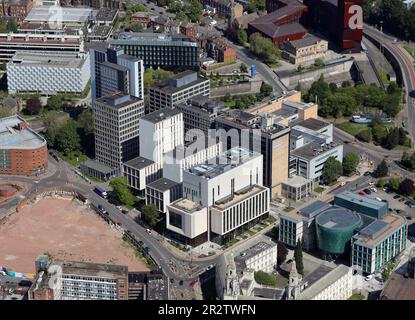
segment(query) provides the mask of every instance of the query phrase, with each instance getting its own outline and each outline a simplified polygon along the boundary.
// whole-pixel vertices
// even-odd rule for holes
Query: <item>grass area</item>
[[[355,136],[362,131],[368,128],[368,125],[366,124],[358,124],[347,121],[342,123],[336,124],[336,127],[354,136]]]
[[[405,46],[404,45],[404,49],[415,59],[415,49],[411,47]]]
[[[236,102],[234,100],[230,100],[225,103],[228,109],[229,108],[234,108],[236,106]]]
[[[62,152],[59,153],[59,156],[65,161],[76,167],[77,167],[82,163],[88,159],[88,157],[84,154],[79,151],[75,151],[73,152],[68,153],[70,154],[66,154]]]
[[[377,65],[376,64],[376,69],[377,73],[381,79],[381,80],[385,86],[386,84],[386,86],[390,84],[390,82],[388,78],[388,74],[381,66]]]
[[[314,191],[314,192],[321,193],[324,191],[324,188],[320,186],[319,186],[315,188]]]
[[[276,286],[277,282],[277,276],[274,274],[270,274],[262,271],[258,271],[254,273],[254,275],[255,281],[259,284],[270,286]]]
[[[236,238],[235,238],[233,239],[232,239],[224,245],[222,247],[223,250],[228,248],[232,246],[238,242],[240,240]]]
[[[361,294],[354,294],[347,300],[366,300],[365,296]]]
[[[289,212],[295,209],[293,208],[295,207],[293,207],[290,206],[286,208],[282,211],[286,212]]]

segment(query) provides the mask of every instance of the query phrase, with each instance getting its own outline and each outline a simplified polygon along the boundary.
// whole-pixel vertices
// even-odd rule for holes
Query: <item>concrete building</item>
[[[307,197],[312,193],[314,189],[314,185],[312,180],[304,178],[305,177],[295,175],[291,177],[287,180],[282,183],[282,190],[281,195],[285,198],[290,199],[295,201],[299,201]]]
[[[67,6],[71,7],[75,6],[86,7],[91,7],[95,9],[105,8],[112,9],[117,9],[124,10],[126,9],[126,5],[124,1],[120,0],[61,0],[60,3],[63,6]]]
[[[84,51],[84,44],[83,37],[79,35],[48,34],[28,33],[22,33],[0,33],[0,63],[6,63],[11,60],[11,59],[17,51],[39,51],[51,53],[61,52],[66,53],[79,53]]]
[[[128,300],[128,269],[126,266],[68,261],[55,260],[49,263],[47,268],[39,271],[36,275],[32,285],[29,290],[28,295],[29,300]]]
[[[358,232],[352,239],[352,265],[357,266],[366,274],[370,274],[379,272],[388,265],[391,260],[395,258],[406,248],[407,230],[407,222],[405,218],[395,214],[389,214],[384,216],[379,220],[373,222]]]
[[[256,272],[261,271],[268,273],[272,273],[275,269],[277,264],[277,244],[272,242],[267,242],[261,241],[246,250],[239,256],[235,256],[236,269],[241,270],[250,269]]]
[[[37,93],[49,95],[60,93],[82,93],[89,81],[90,63],[88,54],[64,53],[53,54],[49,52],[17,52],[7,64],[7,82],[9,94],[24,93]]]
[[[144,66],[147,68],[151,67],[175,70],[198,69],[200,65],[199,49],[197,43],[193,41],[185,35],[179,34],[147,33],[120,33],[113,38],[110,42],[113,47],[119,47],[123,49],[126,54],[136,57],[144,61]]]
[[[162,163],[157,163],[151,160],[139,156],[123,163],[122,168],[123,175],[127,178],[128,183],[130,187],[136,191],[139,195],[145,196],[146,185],[163,177],[163,173],[162,168]]]
[[[95,143],[95,154],[96,160],[112,168],[116,168],[120,171],[122,163],[139,155],[139,119],[144,115],[144,101],[136,97],[120,92],[116,92],[111,95],[97,99],[93,105],[94,119]]]
[[[389,206],[387,202],[380,201],[359,195],[355,193],[349,191],[345,191],[334,196],[334,202],[335,204],[349,209],[371,217],[378,219],[380,219],[388,213]]]
[[[12,116],[0,119],[0,174],[15,175],[37,176],[46,172],[48,163],[48,158],[47,143],[45,139],[29,128],[28,123],[22,118],[18,116]]]
[[[182,197],[182,185],[166,178],[162,178],[157,180],[146,185],[146,205],[154,204],[160,212],[165,213],[167,212],[167,205],[176,200]]]
[[[312,35],[308,35],[301,39],[289,41],[284,42],[283,46],[282,57],[290,62],[290,63],[298,65],[305,65],[314,63],[316,59],[323,59],[326,57],[328,49],[328,42],[325,40],[316,37]]]
[[[352,296],[353,284],[352,268],[345,265],[341,264],[334,268],[335,269],[322,265],[303,279],[301,277],[297,272],[294,261],[293,263],[293,267],[290,273],[287,298],[295,300],[346,300]]]
[[[216,118],[216,128],[224,131],[217,133],[226,136],[226,149],[236,146],[241,146],[260,153],[264,155],[263,166],[263,179],[261,184],[269,188],[273,198],[282,193],[282,182],[288,179],[289,140],[290,128],[284,125],[278,123],[278,118],[266,114],[260,115],[255,115],[239,110],[231,110],[222,114]]]
[[[301,240],[303,249],[307,251],[313,251],[316,247],[315,217],[322,212],[331,207],[330,204],[318,200],[300,210],[301,211],[290,213],[283,213],[280,215],[279,236],[279,241],[291,247],[295,247],[297,242]]]
[[[233,0],[203,0],[202,3],[204,6],[208,6],[215,9],[217,15],[227,18],[231,18],[233,19],[239,17],[243,15],[243,6],[235,1]]]
[[[176,109],[164,108],[148,114],[144,116],[140,119],[140,131],[145,132],[145,137],[140,138],[140,156],[158,163],[163,163],[163,154],[164,154],[172,150],[178,146],[184,144],[183,119],[182,113]]]
[[[35,7],[32,9],[24,20],[24,22],[33,23],[49,23],[64,24],[69,23],[72,25],[84,26],[88,24],[92,20],[93,16],[93,10],[90,8],[72,8],[56,6],[53,7],[43,6],[41,7]]]
[[[125,54],[122,50],[96,46],[90,49],[91,69],[91,93],[92,101],[103,96],[111,94],[116,91],[120,91],[135,97],[142,99],[144,99],[144,72],[143,61]]]
[[[289,160],[290,175],[299,175],[318,183],[321,177],[324,165],[328,158],[333,157],[342,163],[343,157],[343,145],[333,141],[332,130],[332,125],[323,122],[316,119],[309,119],[291,128],[290,143],[290,162]],[[310,127],[303,126],[311,123],[311,122],[316,124],[317,129],[310,129]]]
[[[186,134],[190,129],[194,134],[194,138],[203,137],[208,137],[209,133],[209,129],[215,129],[215,121],[219,114],[223,111],[227,109],[225,103],[221,101],[214,101],[210,100],[208,96],[200,95],[191,98],[185,102],[177,104],[175,107],[183,113],[184,129],[186,138]]]
[[[210,80],[198,76],[197,72],[190,71],[186,71],[176,75],[172,78],[165,81],[154,86],[149,89],[149,111],[152,112],[166,107],[170,108],[184,102],[193,97],[200,95],[209,97],[210,93]]]
[[[200,205],[207,210],[206,230],[199,234],[204,236],[196,242],[202,242],[209,241],[223,243],[228,241],[235,236],[269,215],[269,190],[261,185],[262,179],[262,155],[247,150],[239,147],[223,152],[218,158],[210,159],[205,163],[197,165],[183,172],[183,198]],[[193,233],[187,233],[182,228],[179,239],[188,243],[196,243],[192,237]],[[177,229],[171,228],[167,224],[167,229],[171,230],[173,238],[178,234]],[[170,206],[168,206],[168,216],[170,211]]]

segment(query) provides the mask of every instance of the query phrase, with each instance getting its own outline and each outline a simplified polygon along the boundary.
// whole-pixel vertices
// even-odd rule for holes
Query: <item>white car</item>
[[[341,186],[345,186],[346,184],[346,182],[341,182]]]
[[[365,277],[366,282],[367,281],[370,281],[374,276],[375,275],[371,274]]]
[[[375,184],[375,183],[371,181],[372,182],[369,182],[370,187],[371,186],[374,186]]]
[[[370,189],[370,190],[376,193],[377,193],[377,189],[373,187],[371,188]]]
[[[149,234],[151,234],[151,230],[150,229],[146,229],[146,232]]]

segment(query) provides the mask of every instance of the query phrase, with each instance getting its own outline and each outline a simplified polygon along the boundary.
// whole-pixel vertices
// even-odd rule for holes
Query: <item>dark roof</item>
[[[98,21],[105,21],[112,22],[115,18],[118,12],[118,10],[113,10],[106,8],[100,8],[95,18]]]
[[[334,148],[338,146],[339,145],[333,142],[329,144],[324,148],[319,144],[317,143],[313,143],[313,142],[305,145],[292,151],[291,153],[293,156],[297,156],[309,160],[321,155]]]
[[[124,165],[126,165],[130,167],[132,167],[138,170],[142,169],[152,164],[154,164],[154,161],[139,156],[139,157],[134,158],[126,162],[124,162]]]
[[[322,40],[322,39],[319,38],[313,35],[308,35],[301,39],[296,40],[288,41],[291,46],[298,49],[299,48],[307,47],[315,44]]]
[[[313,118],[309,118],[309,119],[303,121],[296,124],[312,130],[319,130],[326,127],[330,125],[329,123]]]
[[[395,271],[390,277],[387,283],[380,296],[380,300],[415,300],[415,279],[411,278],[405,278],[405,276]]]
[[[313,284],[318,281],[327,274],[331,271],[334,270],[332,269],[334,268],[323,265],[320,265],[320,266],[305,277],[302,282],[303,283],[307,282],[307,287],[309,287]]]
[[[304,216],[307,217],[312,217],[324,210],[330,207],[330,203],[329,205],[328,203],[318,200],[299,210],[299,213]]]
[[[180,184],[166,178],[161,178],[151,183],[147,184],[147,187],[163,192],[169,190],[174,187]]]
[[[341,229],[354,227],[361,226],[362,220],[359,214],[355,212],[346,209],[344,208],[334,206],[324,211],[316,217],[316,224],[324,228],[329,229]]]
[[[308,31],[302,25],[298,23],[294,23],[281,25],[279,26],[269,22],[261,23],[255,23],[255,21],[250,24],[250,25],[262,33],[271,38],[276,38],[298,33],[305,33]]]
[[[153,123],[157,123],[161,121],[181,113],[181,111],[175,108],[164,108],[155,111],[146,115],[141,118],[141,120],[145,120]]]

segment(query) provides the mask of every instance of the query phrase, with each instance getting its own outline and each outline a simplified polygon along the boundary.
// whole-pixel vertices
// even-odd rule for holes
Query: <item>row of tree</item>
[[[16,19],[8,19],[6,20],[1,17],[0,18],[0,33],[14,33],[18,31],[17,24],[15,20]]]
[[[322,175],[323,180],[326,184],[330,184],[336,181],[343,174],[349,176],[354,174],[360,161],[359,154],[351,152],[347,154],[343,159],[342,163],[334,157],[329,157],[326,161],[323,168]]]
[[[329,84],[325,81],[322,75],[319,80],[314,82],[304,98],[309,101],[318,102],[319,106],[319,114],[324,117],[330,116],[335,117],[349,116],[356,112],[366,108],[376,108],[381,110],[389,116],[394,117],[398,114],[401,109],[402,95],[402,91],[395,82],[391,82],[388,88],[387,92],[373,85],[359,84],[355,86],[351,86],[349,82],[344,82],[342,87],[338,89],[337,85],[331,83]]]
[[[260,89],[260,92],[256,94],[246,95],[235,96],[233,97],[228,94],[222,99],[226,102],[233,101],[235,105],[230,108],[237,109],[245,109],[250,107],[263,100],[271,95],[273,88],[268,84],[264,82],[263,82]]]
[[[397,177],[392,177],[387,181],[386,181],[382,178],[378,179],[377,186],[381,188],[386,187],[387,187],[394,191],[406,196],[413,196],[415,192],[415,185],[413,180],[408,178],[403,179],[402,181]]]
[[[371,125],[366,129],[359,132],[356,136],[356,138],[362,141],[367,142],[374,142],[379,145],[390,150],[394,148],[399,145],[406,146],[410,146],[411,142],[407,131],[401,127],[399,128],[391,128],[381,123],[377,123],[374,121],[372,121]]]
[[[383,29],[388,32],[400,38],[401,39],[415,41],[415,5],[408,9],[402,0],[365,0],[363,6],[364,16],[364,20],[370,24],[380,26],[380,21],[383,21]]]

